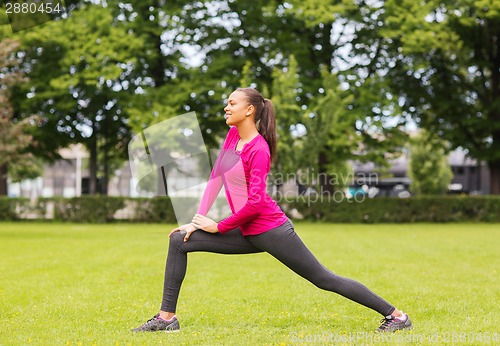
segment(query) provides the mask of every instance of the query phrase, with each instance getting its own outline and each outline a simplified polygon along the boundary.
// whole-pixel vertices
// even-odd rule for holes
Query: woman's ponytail
[[[268,99],[264,99],[262,113],[260,117],[258,125],[258,129],[259,133],[263,136],[268,144],[270,150],[271,162],[273,162],[276,157],[277,145],[276,120],[274,108],[272,102]]]

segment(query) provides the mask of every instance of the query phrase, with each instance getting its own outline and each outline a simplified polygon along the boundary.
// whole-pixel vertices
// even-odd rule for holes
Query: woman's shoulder
[[[238,130],[237,130],[236,126],[230,126],[227,136],[231,136],[229,135],[233,136],[237,134],[238,134]]]
[[[246,150],[249,156],[268,157],[270,157],[270,152],[269,147],[267,142],[263,136],[259,134],[250,144],[249,148]]]
[[[255,142],[253,146],[254,147],[256,151],[261,151],[269,153],[270,152],[268,143],[267,142],[265,138],[260,134],[257,137]]]
[[[224,143],[223,148],[227,148],[227,147],[232,145],[232,141],[233,143],[236,138],[239,138],[239,134],[237,128],[233,126],[231,126],[226,136]]]

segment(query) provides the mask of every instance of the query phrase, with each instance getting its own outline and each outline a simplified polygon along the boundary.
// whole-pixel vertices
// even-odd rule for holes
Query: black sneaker
[[[153,332],[157,331],[172,332],[180,332],[180,326],[178,321],[175,315],[171,321],[165,321],[164,319],[160,318],[159,313],[139,327],[132,330],[134,332]]]
[[[412,324],[408,315],[403,313],[403,317],[395,317],[391,315],[386,317],[381,321],[382,325],[375,331],[379,332],[394,332],[399,330],[408,329],[412,329]]]

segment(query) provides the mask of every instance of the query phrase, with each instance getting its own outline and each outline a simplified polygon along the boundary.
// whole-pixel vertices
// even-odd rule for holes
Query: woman
[[[231,127],[213,169],[199,208],[191,223],[176,228],[169,234],[170,240],[165,275],[163,298],[160,313],[133,331],[180,331],[180,326],[175,314],[179,291],[186,272],[188,252],[200,251],[227,254],[241,254],[267,252],[301,276],[322,289],[334,292],[374,310],[385,316],[378,331],[394,331],[413,327],[409,317],[356,281],[336,275],[321,265],[296,234],[292,223],[266,192],[266,179],[272,162],[276,155],[277,140],[274,111],[271,101],[263,98],[259,92],[251,88],[240,88],[232,93],[224,110],[226,123]],[[229,217],[217,223],[205,216],[223,185],[226,191],[226,196],[233,214]]]

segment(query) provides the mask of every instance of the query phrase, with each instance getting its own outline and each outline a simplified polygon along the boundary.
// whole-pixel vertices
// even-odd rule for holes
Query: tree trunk
[[[490,171],[490,194],[494,194],[496,195],[500,194],[500,160],[496,161],[493,161],[488,163]]]
[[[108,135],[109,137],[108,130],[108,125],[107,123],[108,119],[106,118],[103,123],[103,127],[104,147],[103,145],[104,153],[104,175],[100,188],[100,193],[107,196],[108,194],[109,172],[109,156]]]
[[[330,182],[330,178],[328,170],[327,172],[328,159],[326,154],[324,151],[319,154],[319,164],[318,181],[320,188],[320,194],[323,195],[329,195],[329,196],[333,195],[334,190],[334,186]],[[325,150],[329,150],[326,147]]]
[[[89,169],[89,195],[95,195],[97,190],[97,132],[96,134],[97,128],[95,124],[95,119],[92,126],[93,130],[92,136],[90,139],[90,146]]]
[[[165,78],[165,64],[164,55],[161,47],[162,47],[163,42],[161,37],[154,28],[150,33],[149,38],[154,44],[157,55],[155,60],[151,64],[151,74],[153,78],[155,84],[155,88],[158,88],[162,86],[166,83]],[[155,17],[156,17],[154,23],[150,23],[151,27],[157,28],[161,26],[158,21],[159,15],[156,10]],[[159,9],[163,6],[161,1],[155,1],[153,6],[157,9]],[[150,20],[146,17],[144,18],[146,22]],[[148,18],[149,17],[150,13],[147,13]]]
[[[8,186],[7,181],[8,177],[7,172],[8,174],[8,168],[6,164],[2,165],[0,165],[0,196],[7,196],[8,194]]]
[[[109,151],[106,143],[104,149],[105,150],[104,157],[104,176],[101,185],[100,193],[104,195],[108,195],[109,172]]]

